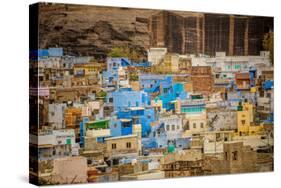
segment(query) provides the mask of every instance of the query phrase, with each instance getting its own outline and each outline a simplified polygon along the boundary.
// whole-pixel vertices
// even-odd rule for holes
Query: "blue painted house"
[[[173,81],[171,76],[161,75],[143,74],[139,76],[140,88],[146,92],[151,93],[160,92],[169,93],[169,90],[171,90],[172,84]]]
[[[133,119],[128,119],[122,118],[124,119],[118,119],[115,117],[116,118],[111,118],[110,122],[110,126],[111,136],[113,137],[117,136],[128,135],[132,134],[133,125],[132,120]]]
[[[107,60],[107,71],[116,71],[120,68],[118,67],[124,67],[131,66],[131,63],[129,59],[127,58],[122,57],[120,58],[116,58],[108,57]]]
[[[116,136],[127,135],[132,134],[133,130],[133,125],[136,124],[141,124],[142,126],[142,136],[144,137],[148,135],[150,133],[151,129],[151,123],[155,121],[156,117],[155,111],[154,108],[133,107],[130,108],[126,110],[116,112],[116,118],[112,118],[110,122],[111,136]]]
[[[142,124],[142,136],[146,136],[150,131],[150,126],[151,122],[155,121],[156,117],[154,108],[150,107],[150,98],[147,92],[141,91],[134,91],[130,88],[122,88],[118,90],[113,92],[112,93],[112,99],[114,111],[116,118],[112,118],[110,125],[111,133],[112,136],[118,136],[132,134],[132,128],[134,124]]]
[[[122,88],[112,93],[113,103],[114,107],[114,111],[123,111],[129,109],[127,108],[136,107],[144,107],[149,105],[150,103],[150,98],[148,94],[146,92],[142,91],[134,91],[130,88]]]
[[[151,127],[151,130],[148,136],[144,138],[142,138],[142,144],[144,149],[161,148],[166,148],[167,146],[168,141],[167,134],[165,130],[164,125],[163,123],[160,123],[156,125]]]
[[[131,62],[126,58],[107,58],[107,70],[105,71],[103,71],[102,76],[103,86],[106,87],[111,87],[127,85],[128,83],[128,77],[124,68],[127,67],[131,65]]]
[[[173,79],[172,76],[161,75],[157,75],[143,74],[144,75],[140,75],[139,79],[140,83],[140,88],[144,90],[146,92],[150,94],[155,93],[159,93],[159,96],[154,100],[162,100],[163,108],[167,110],[167,111],[176,109],[175,108],[173,102],[173,101],[177,99],[181,99],[183,100],[187,98],[187,93],[185,92],[184,85],[181,83],[173,83]]]
[[[173,101],[178,100],[176,99],[185,100],[188,96],[184,89],[184,85],[180,83],[174,83],[171,88],[162,92],[162,94],[157,97],[156,100],[158,99],[162,100],[163,108],[164,108],[168,111],[170,110],[174,110],[175,108]]]

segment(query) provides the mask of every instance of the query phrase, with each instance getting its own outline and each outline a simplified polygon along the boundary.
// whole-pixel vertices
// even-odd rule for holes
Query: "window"
[[[118,127],[117,126],[116,122],[114,125],[114,128]]]
[[[178,126],[177,124],[177,130],[181,129],[180,128],[179,124]]]
[[[116,143],[113,143],[112,145],[112,149],[116,149],[117,147]]]
[[[131,143],[129,142],[127,142],[126,145],[127,148],[131,148]]]
[[[66,142],[67,145],[71,145],[71,139],[67,139]]]
[[[111,102],[113,102],[113,98],[109,98],[109,102],[113,103]]]
[[[170,125],[166,125],[166,130],[169,131],[170,129]]]
[[[224,156],[226,161],[228,156],[227,154],[229,153],[225,152],[225,155]]]
[[[172,131],[176,130],[175,129],[175,125],[172,125]]]
[[[236,69],[240,69],[242,67],[238,64],[237,64],[233,67]]]
[[[201,128],[204,128],[204,123],[201,122],[200,125]]]
[[[190,130],[189,122],[187,122],[185,126],[186,130]]]
[[[245,120],[241,120],[242,125],[245,125]]]
[[[238,153],[239,152],[236,151],[232,152],[232,160],[238,160]]]
[[[267,98],[271,98],[271,94],[269,93],[267,93],[266,96]]]
[[[131,127],[131,122],[130,121],[128,122],[122,122],[122,127],[125,128]]]
[[[196,129],[196,123],[193,123],[193,128]]]

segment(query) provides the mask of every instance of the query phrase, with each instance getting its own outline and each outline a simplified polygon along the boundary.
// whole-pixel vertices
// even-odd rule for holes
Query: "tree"
[[[265,34],[263,40],[263,45],[264,49],[270,52],[270,59],[273,66],[274,62],[274,34],[271,30],[270,32]]]
[[[97,94],[96,92],[96,97],[99,98],[105,98],[107,94],[106,92],[101,90],[101,92],[100,90]]]
[[[110,52],[108,54],[109,57],[127,57],[128,53],[127,52],[124,48],[119,47],[116,47],[112,48]]]
[[[124,57],[128,58],[132,60],[139,61],[141,59],[142,55],[142,54],[135,49],[134,48],[124,47],[113,47],[107,55],[107,56],[112,57]]]

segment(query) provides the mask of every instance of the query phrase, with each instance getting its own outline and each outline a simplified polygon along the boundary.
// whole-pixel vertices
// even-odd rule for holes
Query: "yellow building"
[[[105,140],[106,146],[106,151],[108,156],[114,158],[122,157],[127,156],[138,156],[139,150],[139,143],[138,139],[139,139],[138,135],[134,134],[132,135],[130,135],[115,137],[106,138]],[[137,132],[137,127],[134,127],[135,132]]]
[[[208,130],[207,121],[207,117],[205,112],[203,112],[199,114],[187,114],[186,113],[185,118],[187,121],[186,126],[186,130],[182,133],[183,137],[189,137],[195,134],[198,134],[203,132],[207,132]]]
[[[238,111],[237,114],[237,116],[238,132],[240,136],[247,135],[248,135],[249,131],[250,123],[250,115],[249,111],[247,111],[243,109],[242,111]]]
[[[165,55],[163,60],[160,64],[155,67],[155,71],[157,72],[164,73],[177,73],[179,70],[179,55],[177,54],[173,54],[169,53]]]
[[[80,64],[74,65],[73,71],[74,69],[74,75],[84,75],[84,76],[96,74],[103,69],[103,65],[98,63],[89,63],[85,64]]]
[[[256,135],[262,132],[263,130],[263,126],[261,125],[256,125],[254,122],[254,114],[253,105],[249,103],[245,103],[242,105],[242,109],[241,111],[237,111],[237,122],[238,134],[239,136],[252,135]]]

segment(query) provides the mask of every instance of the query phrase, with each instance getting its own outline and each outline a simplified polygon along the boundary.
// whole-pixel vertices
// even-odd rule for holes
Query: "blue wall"
[[[121,136],[128,135],[132,134],[133,128],[132,119],[130,119],[130,122],[122,122],[121,119],[111,119],[110,122],[110,126],[111,136]]]
[[[126,67],[131,65],[131,63],[127,58],[121,57],[123,58],[107,58],[107,70],[109,71],[118,70],[119,67]]]
[[[86,130],[86,125],[85,125],[88,121],[89,123],[89,118],[87,117],[83,117],[83,121],[81,122],[80,123],[80,146],[83,147],[84,147],[84,138]]]
[[[130,91],[119,90],[112,93],[113,99],[114,111],[122,111],[128,108],[133,107],[143,107],[149,104],[150,102],[148,94],[142,91],[134,91],[130,90]]]
[[[111,135],[113,137],[117,136],[121,136],[122,135],[121,132],[121,123],[118,119],[114,119],[112,118],[109,123]]]
[[[272,89],[274,84],[273,80],[266,80],[263,84],[262,86],[264,90],[268,90]]]
[[[176,83],[171,87],[169,88],[167,93],[164,93],[162,94],[158,97],[156,98],[162,100],[162,102],[163,108],[167,110],[167,111],[175,109],[174,104],[170,103],[173,101],[177,99],[179,99],[183,100],[187,98],[187,94],[184,89],[184,85],[180,83]]]
[[[170,76],[160,75],[144,74],[139,76],[140,88],[144,90],[145,92],[152,93],[159,92],[163,92],[164,88],[170,88],[172,85],[172,77]],[[162,91],[160,91],[160,86],[164,87],[163,88]]]
[[[63,56],[63,48],[49,48],[48,51],[50,57],[59,57]]]

